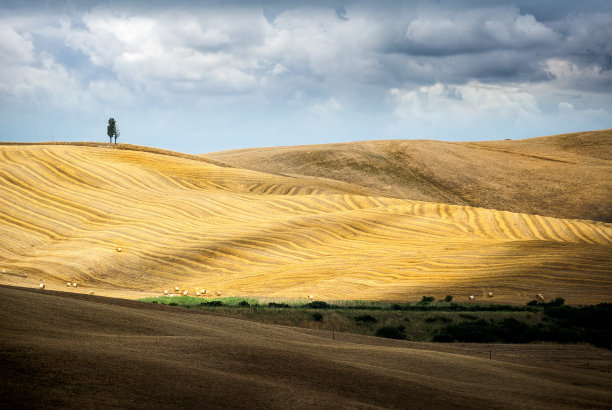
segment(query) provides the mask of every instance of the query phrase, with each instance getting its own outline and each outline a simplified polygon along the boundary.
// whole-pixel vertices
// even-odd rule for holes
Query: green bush
[[[314,301],[309,303],[305,306],[312,308],[317,309],[326,309],[330,307],[331,306],[327,303],[323,301]]]
[[[431,296],[423,296],[420,302],[421,303],[429,303],[434,301],[435,299],[435,297]]]
[[[366,314],[355,317],[354,320],[357,322],[363,322],[376,323],[377,321],[377,319],[371,315],[367,314]]]
[[[452,319],[447,317],[441,316],[438,315],[438,316],[429,317],[425,318],[425,322],[430,323],[438,321],[445,323],[453,322],[452,321]]]
[[[453,296],[452,295],[448,295],[444,298],[444,302],[448,302],[448,303],[452,302],[453,298]]]
[[[405,329],[405,326],[396,327],[387,326],[377,329],[375,336],[381,337],[402,340],[407,338],[404,333]]]
[[[292,307],[288,304],[284,303],[269,302],[268,305],[269,307],[278,308],[288,308]]]
[[[220,301],[209,301],[207,302],[203,302],[199,305],[201,306],[205,306],[216,307],[221,306],[224,304]]]
[[[240,307],[250,307],[250,304],[246,301],[242,300],[244,301],[239,302],[238,305]]]
[[[317,313],[312,314],[312,319],[319,322],[323,320],[323,315],[321,313],[315,312]]]

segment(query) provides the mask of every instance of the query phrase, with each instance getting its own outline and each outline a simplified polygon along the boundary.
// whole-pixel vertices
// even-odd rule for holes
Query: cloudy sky
[[[196,153],[236,148],[400,138],[423,138],[449,140],[484,140],[531,137],[576,131],[612,128],[612,2],[563,0],[510,2],[490,0],[456,1],[228,1],[25,1],[3,0],[0,5],[0,141],[82,140],[105,142],[108,117],[114,117],[122,133],[118,141]]]

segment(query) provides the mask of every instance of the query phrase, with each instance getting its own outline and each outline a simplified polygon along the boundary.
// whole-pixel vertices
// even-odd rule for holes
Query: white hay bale
[[[538,293],[536,296],[537,299],[541,301],[545,300],[544,299],[544,296],[542,294]]]
[[[122,248],[121,247],[117,247],[116,250],[118,252],[122,252]]]
[[[179,287],[177,286],[175,286],[175,292],[178,292],[179,291]]]
[[[488,296],[489,298],[493,297],[493,292],[488,292]]]
[[[469,298],[471,300],[475,300],[475,296],[474,295],[470,295]]]
[[[174,295],[175,294],[171,293],[170,292],[169,297],[174,297]]]
[[[71,282],[67,282],[67,286],[70,287],[72,286],[72,283]]]
[[[206,293],[206,289],[203,289],[200,291],[201,295],[207,294]]]
[[[182,294],[184,295],[182,296],[187,296],[188,294],[188,290],[184,290]]]
[[[201,295],[199,291],[196,291],[195,295],[198,297]]]
[[[77,287],[77,283],[75,281],[74,283],[73,281],[72,286],[76,288]]]
[[[169,291],[168,290],[164,290],[163,293],[164,295],[168,295]]]
[[[91,290],[87,293],[90,295],[94,295],[94,291],[92,290]]]
[[[43,290],[45,289],[45,285],[44,283],[40,283],[39,287],[42,291]]]
[[[218,297],[219,296],[221,295],[221,291],[218,291],[216,292]]]
[[[312,294],[308,296],[309,299],[313,299],[313,295]]]

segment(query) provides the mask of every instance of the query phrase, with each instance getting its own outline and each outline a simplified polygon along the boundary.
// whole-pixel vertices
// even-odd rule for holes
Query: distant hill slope
[[[477,142],[449,142],[418,140],[373,141],[305,146],[246,149],[203,154],[207,158],[239,167],[275,174],[304,175],[330,178],[367,187],[372,194],[408,199],[489,208],[563,218],[584,219],[612,222],[612,129],[511,141]]]
[[[610,301],[612,297],[612,224],[564,219],[370,195],[367,188],[328,179],[281,176],[221,166],[199,160],[161,153],[144,147],[126,150],[107,146],[39,145],[0,145],[0,283],[36,287],[42,280],[50,289],[66,289],[66,281],[76,281],[80,286],[73,291],[132,297],[139,297],[171,288],[220,290],[222,295],[302,297],[312,294],[319,299],[372,299],[415,300],[428,293],[440,298],[450,293],[463,302],[473,293],[479,300],[492,290],[497,301],[525,303],[537,294],[565,297],[571,304]]]

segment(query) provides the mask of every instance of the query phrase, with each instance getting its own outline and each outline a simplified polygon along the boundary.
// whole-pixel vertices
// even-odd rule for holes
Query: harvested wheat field
[[[451,142],[424,140],[371,141],[335,144],[247,149],[204,154],[205,157],[236,166],[276,174],[323,177],[357,184],[368,188],[372,194],[415,200],[464,205],[563,218],[594,220],[612,222],[612,129],[527,139],[484,142]]]
[[[515,155],[530,161],[559,164],[572,170],[564,180],[562,171],[554,174],[563,197],[548,198],[559,208],[572,209],[579,202],[579,218],[602,216],[600,221],[561,218],[442,203],[451,192],[442,184],[415,187],[441,191],[435,202],[407,199],[400,195],[384,195],[385,186],[373,190],[372,184],[385,173],[371,171],[373,179],[366,183],[357,178],[343,181],[317,176],[284,176],[225,166],[219,154],[212,160],[138,146],[98,144],[7,144],[0,146],[0,268],[0,284],[67,290],[67,282],[79,284],[69,291],[132,298],[158,294],[167,289],[220,291],[223,295],[334,299],[415,300],[428,293],[440,298],[450,293],[460,302],[475,294],[477,303],[492,291],[496,302],[525,303],[540,293],[548,297],[564,297],[568,303],[608,302],[612,293],[612,225],[605,222],[610,214],[610,138],[608,130],[591,139],[601,147],[580,150],[563,146],[564,136],[509,143],[512,150],[504,151],[494,143],[459,144],[457,149],[484,152],[473,159],[476,168],[493,155]],[[518,207],[522,184],[537,172],[519,161],[511,173],[512,160],[504,158],[502,166],[509,170],[498,175],[507,187],[517,184],[512,195],[500,188],[499,194]],[[599,176],[591,185],[571,180],[578,174],[587,179]],[[545,160],[531,151],[545,152],[549,146],[555,149]],[[389,191],[403,190],[396,174]],[[492,187],[472,187],[484,198]],[[340,161],[334,173],[351,168]],[[440,148],[440,158],[448,162],[449,153]],[[420,146],[431,145],[434,154],[436,142],[419,142]],[[483,171],[484,178],[496,167],[491,165]],[[512,178],[524,172],[526,176],[517,182]],[[375,150],[379,143],[371,143],[368,149]]]
[[[439,345],[399,341],[338,333],[333,341],[329,333],[260,324],[207,314],[197,311],[112,298],[0,286],[0,380],[0,395],[5,408],[395,408],[608,408],[612,398],[612,352],[587,346],[539,345],[496,345],[489,360],[489,350],[477,345]]]

